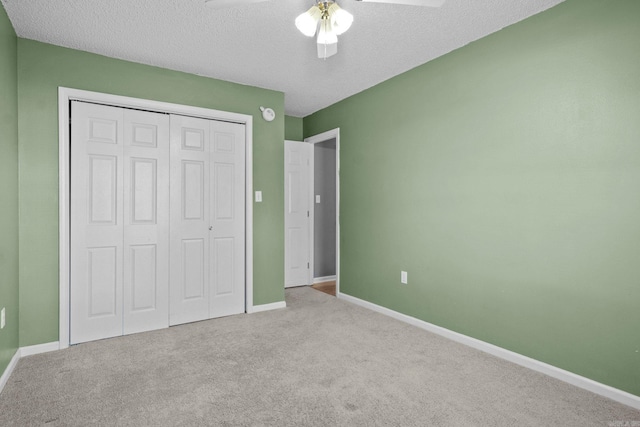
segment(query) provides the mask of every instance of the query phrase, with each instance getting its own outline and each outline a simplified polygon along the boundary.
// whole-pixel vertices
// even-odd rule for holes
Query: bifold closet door
[[[210,219],[212,226],[210,242],[210,318],[232,315],[245,312],[245,164],[245,125],[233,123],[210,121],[210,145],[211,157],[210,168],[211,178]]]
[[[244,272],[245,228],[245,203],[244,199],[245,177],[245,125],[171,115],[171,248],[170,325],[178,324],[245,312],[245,276]]]
[[[168,171],[169,119],[167,115],[78,102],[72,103],[71,150],[71,236],[70,340],[72,344],[168,326],[168,300],[169,206]]]
[[[181,116],[171,116],[171,241],[170,268],[171,274],[170,301],[170,324],[174,325],[208,318],[209,306],[209,271],[208,267],[209,253],[208,239],[209,233],[209,205],[210,183],[208,162],[209,154],[209,124],[208,120]]]
[[[124,114],[124,201],[124,254],[123,304],[124,318],[123,333],[127,334],[169,327],[169,144],[169,116],[164,114],[125,109]]]

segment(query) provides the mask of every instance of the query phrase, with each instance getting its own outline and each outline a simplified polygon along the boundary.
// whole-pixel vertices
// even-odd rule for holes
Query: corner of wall
[[[3,95],[0,99],[0,164],[0,181],[3,187],[0,197],[0,263],[0,309],[5,309],[6,325],[0,331],[0,372],[4,381],[4,373],[8,372],[17,352],[19,339],[18,316],[19,305],[18,300],[19,289],[18,279],[18,154],[17,51],[17,36],[3,6],[0,4],[0,91]]]

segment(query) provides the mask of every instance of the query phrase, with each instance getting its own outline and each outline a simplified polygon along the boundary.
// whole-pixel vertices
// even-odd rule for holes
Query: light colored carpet
[[[448,425],[459,426],[605,426],[615,423],[640,421],[640,412],[596,395],[308,288],[286,290],[287,309],[248,315],[240,315],[74,346],[69,349],[21,359],[0,397],[0,425],[133,425],[159,425],[374,426],[379,425],[408,426]]]

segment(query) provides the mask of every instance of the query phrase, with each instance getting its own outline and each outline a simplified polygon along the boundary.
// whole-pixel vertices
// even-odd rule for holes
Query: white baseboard
[[[250,313],[254,313],[272,310],[284,308],[286,308],[286,302],[284,301],[279,301],[281,302],[276,302],[268,304],[253,306],[250,312]]]
[[[531,358],[494,345],[444,328],[378,305],[346,294],[342,293],[337,296],[343,300],[372,310],[420,328],[511,362],[560,380],[640,410],[640,397],[595,381]]]
[[[1,393],[8,380],[12,373],[17,363],[20,358],[20,350],[18,349],[13,356],[4,372],[0,378],[0,393]]]
[[[329,281],[335,281],[336,279],[336,275],[331,275],[333,276],[329,276],[319,277],[313,278],[313,284],[326,282]]]
[[[20,353],[20,357],[23,357],[59,350],[60,348],[59,342],[52,342],[48,343],[41,344],[29,346],[19,348]]]

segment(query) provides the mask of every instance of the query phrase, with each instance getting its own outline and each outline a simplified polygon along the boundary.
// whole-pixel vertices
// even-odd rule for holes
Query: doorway
[[[339,128],[304,139],[304,142],[285,141],[285,287],[302,286],[312,286],[333,295],[339,295],[339,155],[340,151]]]

